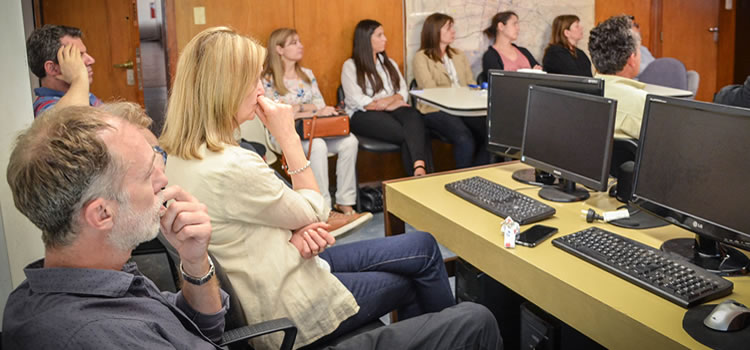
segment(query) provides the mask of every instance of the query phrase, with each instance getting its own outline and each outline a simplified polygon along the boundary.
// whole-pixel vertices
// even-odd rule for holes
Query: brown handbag
[[[346,136],[350,134],[349,116],[345,115],[340,115],[321,117],[315,115],[311,118],[300,119],[295,122],[295,128],[302,139],[309,140],[316,138],[337,137]],[[309,159],[312,147],[311,143],[307,153],[307,158]]]

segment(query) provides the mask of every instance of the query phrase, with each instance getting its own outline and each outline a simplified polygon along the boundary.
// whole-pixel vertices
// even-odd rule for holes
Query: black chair
[[[481,86],[483,83],[487,82],[487,76],[483,73],[485,72],[480,72],[477,76],[476,78],[477,84]]]
[[[610,175],[616,178],[618,177],[620,170],[620,166],[626,162],[630,161],[634,162],[637,156],[638,140],[630,138],[614,138],[610,171]]]
[[[281,331],[285,333],[280,350],[292,350],[298,329],[287,317],[248,325],[242,307],[237,298],[231,297],[236,294],[224,270],[215,258],[208,253],[215,265],[215,275],[224,291],[230,295],[230,303],[228,312],[225,317],[225,331],[220,345],[232,350],[247,349],[252,349],[247,341],[256,337]],[[160,264],[160,269],[169,269],[173,273],[179,269],[179,254],[160,232],[156,239],[149,243],[153,246],[160,245],[170,262],[167,266]],[[162,291],[165,286],[155,282]],[[179,281],[175,280],[176,285],[179,286]]]
[[[402,164],[405,170],[411,169],[411,164],[408,163],[409,155],[406,149],[397,144],[390,143],[355,134],[358,140],[359,145],[359,149],[369,152],[378,153],[384,153],[397,152],[400,150],[402,154],[401,156]],[[337,106],[342,107],[344,104],[345,98],[345,94],[342,86],[340,84],[337,90]],[[363,210],[361,205],[358,181],[358,177],[355,176],[357,183],[357,211],[360,212]]]

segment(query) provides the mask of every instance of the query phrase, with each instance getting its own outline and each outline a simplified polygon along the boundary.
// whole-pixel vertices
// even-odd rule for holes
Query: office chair
[[[688,76],[686,68],[682,62],[674,58],[665,57],[667,58],[659,58],[650,63],[638,76],[638,80],[645,83],[660,85],[684,90],[688,90]]]
[[[220,345],[232,350],[241,350],[252,349],[247,341],[256,337],[281,331],[285,333],[280,350],[292,350],[298,329],[287,317],[248,325],[241,305],[237,298],[232,297],[236,294],[225,272],[217,260],[209,253],[215,268],[215,275],[221,287],[229,296],[229,309],[225,317],[225,330]],[[170,262],[168,267],[160,264],[160,268],[178,272],[180,260],[178,252],[160,232],[154,242],[162,247]],[[157,283],[157,287],[163,290],[164,286]],[[179,280],[175,282],[179,287]]]
[[[354,134],[358,138],[359,149],[370,152],[377,153],[387,153],[401,151],[401,156],[402,164],[405,170],[410,169],[412,165],[408,164],[409,155],[407,150],[399,145],[382,141],[367,137]],[[345,94],[342,86],[340,84],[337,90],[337,106],[344,106]],[[357,212],[361,212],[362,208],[360,198],[358,177],[355,173],[355,177],[357,182]]]
[[[699,87],[700,77],[699,73],[693,70],[688,70],[687,73],[687,90],[691,91],[694,95],[690,99],[694,99],[697,93],[698,87]]]

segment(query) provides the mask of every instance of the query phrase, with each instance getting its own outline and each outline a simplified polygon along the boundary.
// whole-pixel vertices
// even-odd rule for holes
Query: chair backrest
[[[409,85],[409,90],[414,90],[419,88],[415,79],[414,79],[413,78]],[[415,96],[411,95],[410,96],[410,102],[413,107],[416,107],[417,103],[417,100]]]
[[[670,87],[678,89],[686,90],[688,89],[687,72],[683,63],[676,59],[667,57],[657,59],[650,63],[638,77],[639,81],[646,83]]]
[[[687,73],[687,90],[691,91],[693,94],[692,98],[694,99],[697,93],[698,88],[699,86],[700,78],[699,73],[693,70],[688,70]]]
[[[337,106],[341,107],[342,108],[344,107],[345,95],[342,85],[339,85],[337,89]]]
[[[247,325],[244,310],[239,302],[238,298],[234,297],[236,294],[228,277],[219,262],[209,253],[209,255],[214,264],[216,276],[222,289],[230,296],[230,303],[228,312],[225,317],[225,329],[236,329]],[[161,232],[157,236],[158,241],[163,245],[175,266],[179,270],[180,259],[179,254],[176,250]]]

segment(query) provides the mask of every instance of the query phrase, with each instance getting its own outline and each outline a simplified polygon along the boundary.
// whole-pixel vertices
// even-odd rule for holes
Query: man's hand
[[[192,276],[200,277],[206,274],[209,269],[207,250],[212,230],[209,216],[207,212],[207,207],[187,192],[177,186],[170,186],[163,190],[164,201],[174,200],[167,208],[166,212],[161,218],[160,224],[162,233],[178,252],[185,272]]]
[[[306,226],[293,232],[290,242],[292,244],[299,250],[301,256],[305,259],[311,258],[323,252],[326,248],[335,244],[335,239],[327,230],[329,227],[328,223],[318,222]]]
[[[76,47],[72,45],[63,45],[58,51],[57,56],[61,74],[55,77],[56,78],[70,84],[74,82],[83,83],[85,80],[85,84],[88,85],[89,79],[88,69],[84,63],[82,57],[80,50]]]

